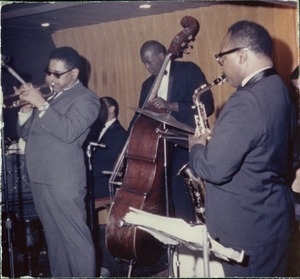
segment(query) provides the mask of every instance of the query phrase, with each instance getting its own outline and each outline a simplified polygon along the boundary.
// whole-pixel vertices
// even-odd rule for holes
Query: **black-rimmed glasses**
[[[75,68],[72,68],[64,72],[60,73],[50,71],[49,68],[46,67],[44,71],[46,75],[47,74],[48,76],[52,75],[56,78],[58,79],[63,75],[73,70]]]
[[[236,47],[238,48],[234,48],[224,52],[221,52],[217,54],[215,54],[215,57],[218,63],[222,66],[223,66],[223,62],[224,56],[238,51],[243,49],[248,50],[248,48],[246,47]]]

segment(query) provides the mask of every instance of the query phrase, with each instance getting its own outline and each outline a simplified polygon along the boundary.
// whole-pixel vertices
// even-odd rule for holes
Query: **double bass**
[[[127,141],[123,150],[124,158],[126,165],[121,186],[117,190],[111,205],[106,226],[106,235],[105,239],[107,248],[113,257],[130,262],[137,262],[143,264],[151,264],[158,260],[163,251],[163,245],[150,234],[136,227],[130,226],[120,226],[124,217],[129,211],[129,206],[152,213],[166,216],[165,180],[164,157],[164,147],[162,137],[156,132],[162,124],[155,120],[141,114],[136,118]],[[182,57],[183,52],[187,49],[190,42],[195,40],[195,37],[199,30],[199,24],[197,20],[190,16],[185,16],[181,21],[181,25],[184,29],[172,40],[169,49],[159,73],[156,78],[144,104],[156,97],[160,84],[166,68],[170,60],[175,58]],[[151,108],[144,107],[151,110]]]

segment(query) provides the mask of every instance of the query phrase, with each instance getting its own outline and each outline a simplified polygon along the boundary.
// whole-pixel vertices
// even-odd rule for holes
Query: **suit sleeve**
[[[63,115],[50,106],[44,115],[40,120],[43,128],[46,132],[59,139],[66,143],[70,143],[75,141],[90,128],[91,124],[95,121],[98,115],[100,107],[99,101],[96,95],[93,95],[93,93],[86,93],[78,96],[72,100],[68,110]]]
[[[191,149],[189,162],[192,169],[203,179],[215,184],[222,184],[228,182],[236,172],[240,169],[246,155],[251,152],[258,143],[263,137],[264,124],[263,115],[251,94],[241,94],[234,97],[230,102],[228,101],[221,114],[214,128],[211,139],[206,147],[202,145],[198,144]]]
[[[20,138],[24,139],[26,141],[28,136],[33,119],[33,112],[32,114],[26,121],[23,125],[19,125],[19,121],[17,121],[17,132]]]

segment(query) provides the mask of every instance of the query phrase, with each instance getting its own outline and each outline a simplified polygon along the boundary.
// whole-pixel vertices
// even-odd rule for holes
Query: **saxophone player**
[[[233,93],[224,107],[213,129],[211,139],[207,142],[208,132],[199,138],[192,136],[189,140],[189,167],[206,182],[205,211],[207,229],[212,238],[219,241],[222,245],[245,251],[245,260],[241,263],[222,262],[224,272],[226,277],[262,277],[285,276],[288,249],[291,232],[293,213],[293,202],[291,190],[287,185],[286,178],[288,167],[288,149],[294,116],[292,112],[292,104],[287,87],[273,68],[272,55],[272,38],[264,27],[256,23],[244,20],[237,22],[230,27],[220,46],[220,52],[214,56],[222,68],[228,83],[237,90]]]

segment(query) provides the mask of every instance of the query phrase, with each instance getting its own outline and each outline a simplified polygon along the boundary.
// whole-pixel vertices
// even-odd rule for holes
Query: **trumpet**
[[[3,97],[3,108],[7,108],[8,109],[20,107],[28,104],[29,103],[25,101],[18,98],[22,95],[20,94],[22,93],[14,93]],[[46,99],[53,95],[54,94],[54,90],[53,85],[50,85],[45,83],[45,84],[38,86],[34,86],[39,90],[40,90],[44,98]],[[16,100],[17,97],[18,99]]]

